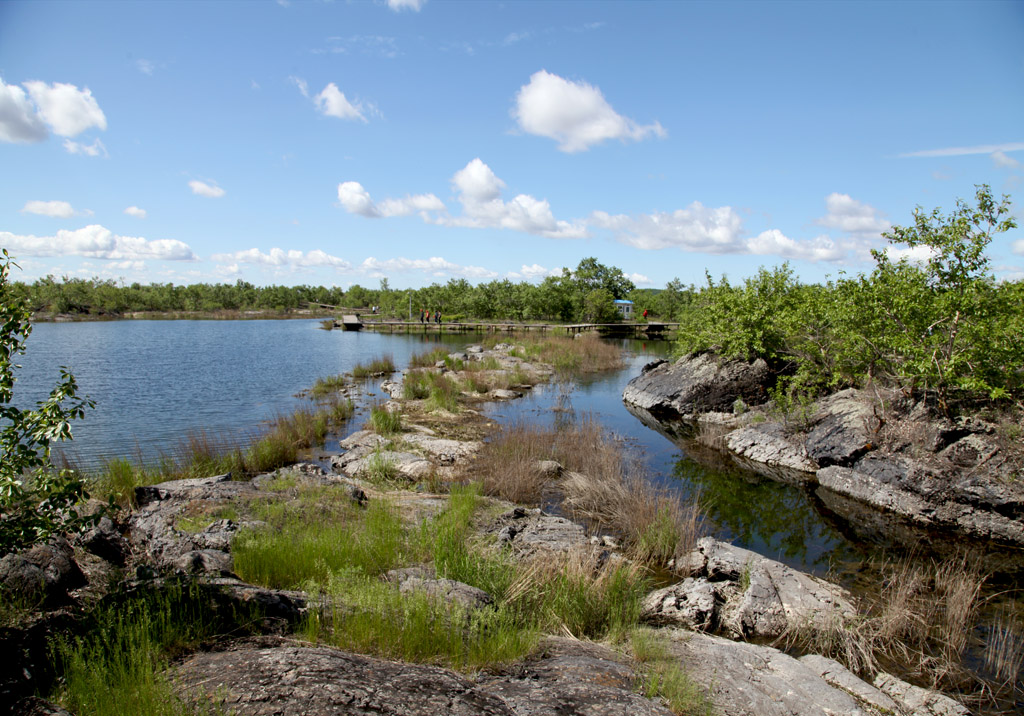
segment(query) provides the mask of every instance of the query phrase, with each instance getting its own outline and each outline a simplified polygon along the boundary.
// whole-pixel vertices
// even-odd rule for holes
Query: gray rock
[[[644,599],[641,618],[648,623],[660,625],[673,624],[722,633],[732,638],[749,639],[778,637],[788,629],[805,626],[832,627],[856,614],[850,595],[843,589],[747,550],[706,537],[700,540],[696,549],[684,559],[693,570],[694,576],[680,583],[654,591]]]
[[[172,681],[185,697],[196,702],[218,704],[240,716],[325,716],[329,715],[376,716],[391,714],[398,716],[511,716],[515,713],[499,698],[485,692],[463,677],[434,666],[398,663],[347,653],[324,647],[307,647],[281,642],[275,645],[241,644],[229,651],[206,652],[193,655],[171,670]]]
[[[535,463],[535,467],[540,474],[546,477],[553,478],[557,478],[562,474],[564,469],[562,465],[556,461],[550,460],[540,460]]]
[[[782,425],[778,423],[765,423],[760,425],[737,429],[726,435],[725,440],[728,449],[743,458],[774,467],[780,467],[812,474],[819,466],[809,457],[806,449],[786,436]],[[814,475],[808,474],[809,481]]]
[[[478,441],[463,441],[441,438],[425,434],[411,432],[403,435],[402,440],[405,444],[435,459],[442,465],[448,465],[459,464],[474,456],[483,447],[483,443]]]
[[[857,390],[850,389],[835,394],[817,403],[819,414],[817,423],[806,436],[805,444],[807,455],[821,467],[833,465],[849,465],[873,448],[875,438],[869,429],[872,413],[871,408]]]
[[[658,415],[675,415],[689,416],[699,412],[731,410],[733,403],[740,397],[747,405],[758,405],[766,401],[766,387],[770,385],[771,377],[766,363],[760,359],[751,364],[740,361],[727,361],[708,354],[685,356],[672,364],[663,363],[647,369],[628,383],[623,393],[623,401]]]
[[[404,594],[419,592],[424,593],[443,601],[470,611],[493,607],[494,599],[485,591],[451,579],[425,578],[413,576],[406,576],[397,580],[399,585],[399,591]]]
[[[45,544],[39,544],[21,552],[7,554],[0,561],[0,583],[6,590],[30,600],[37,600],[50,606],[67,600],[69,591],[86,583],[85,577],[75,560],[73,547],[62,537],[58,537]]]
[[[25,698],[14,704],[11,712],[12,716],[73,716],[70,712],[57,705],[38,697],[33,696]]]
[[[130,544],[117,529],[112,520],[106,516],[102,516],[96,525],[80,535],[76,541],[86,550],[109,562],[122,566],[126,563],[130,550]]]
[[[732,641],[707,634],[671,629],[663,632],[669,639],[669,650],[692,679],[707,688],[716,713],[722,716],[876,716],[882,716],[884,712],[843,689],[831,685],[810,666],[771,647]]]
[[[386,380],[380,384],[380,390],[392,398],[401,398],[404,390],[402,382],[393,380]]]
[[[495,400],[510,400],[518,398],[522,396],[522,394],[516,391],[505,389],[492,389],[487,394],[488,398]]]
[[[140,507],[153,502],[175,498],[180,499],[188,497],[201,497],[216,491],[216,486],[231,481],[231,473],[203,478],[186,479],[165,482],[155,485],[135,487],[136,504]]]
[[[840,663],[820,655],[812,654],[800,657],[799,660],[817,673],[829,684],[850,694],[862,702],[884,713],[891,714],[898,714],[902,713],[902,707],[884,692],[862,680]]]
[[[210,549],[189,551],[173,560],[171,566],[176,570],[188,574],[216,574],[220,576],[233,576],[233,560],[230,554],[225,551]]]
[[[1000,483],[982,478],[943,474],[909,458],[893,457],[884,459],[864,458],[851,468],[833,466],[818,471],[816,475],[819,484],[824,488],[883,510],[901,515],[922,526],[955,529],[973,537],[1024,546],[1024,522],[1019,518],[1024,504],[1024,487],[1014,483]]]
[[[957,701],[940,693],[912,685],[886,673],[882,672],[875,676],[874,685],[881,691],[902,705],[904,709],[915,716],[970,716],[970,711]]]

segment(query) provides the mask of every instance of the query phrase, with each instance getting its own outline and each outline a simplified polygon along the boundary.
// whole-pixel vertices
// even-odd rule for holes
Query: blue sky
[[[589,256],[620,268],[640,286],[661,287],[672,278],[700,283],[706,270],[738,279],[787,260],[806,282],[866,269],[888,226],[911,223],[913,207],[950,209],[982,182],[1011,197],[1020,224],[1024,210],[1024,2],[836,2],[458,2],[403,0],[368,2],[34,2],[0,2],[0,243],[19,259],[23,281],[51,274],[146,282],[235,282],[376,286],[386,276],[392,287],[420,286],[450,278],[536,280]],[[989,250],[998,277],[1024,278],[1024,230],[999,236]]]

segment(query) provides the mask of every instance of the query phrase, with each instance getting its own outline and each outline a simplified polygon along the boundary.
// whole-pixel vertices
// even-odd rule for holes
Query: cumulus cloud
[[[148,75],[153,75],[155,68],[155,64],[149,60],[139,58],[135,63],[138,70],[142,73]]]
[[[374,202],[367,190],[357,181],[342,182],[338,187],[339,202],[348,212],[371,218],[409,215],[417,212],[424,221],[440,225],[476,228],[504,228],[552,238],[582,238],[588,235],[585,224],[555,219],[547,201],[521,194],[506,202],[500,196],[506,185],[481,159],[477,158],[455,173],[452,179],[452,186],[463,209],[462,216],[452,216],[447,213],[444,203],[433,194],[420,194],[398,199],[387,199],[379,203]]]
[[[932,258],[937,255],[937,251],[928,246],[920,245],[913,247],[900,247],[890,244],[883,249],[884,252],[891,261],[896,262],[905,259],[909,262],[915,264],[925,264]]]
[[[214,183],[210,184],[197,180],[192,180],[187,183],[194,194],[210,198],[218,198],[222,197],[226,194],[225,190],[218,186]]]
[[[559,142],[559,150],[570,153],[586,150],[609,139],[632,140],[638,141],[651,136],[663,137],[667,134],[658,122],[648,125],[640,125],[634,121],[618,114],[605,99],[600,89],[585,82],[574,82],[543,70],[532,75],[528,84],[521,87],[517,95],[513,115],[524,132],[550,138]]]
[[[612,215],[602,211],[593,212],[590,220],[591,224],[611,231],[620,242],[645,250],[661,249],[674,247],[687,251],[721,254],[743,252],[742,219],[731,207],[706,207],[695,201],[686,208],[670,212],[658,212],[636,216]]]
[[[108,153],[104,144],[97,137],[91,145],[82,144],[66,138],[63,144],[66,151],[72,154],[78,154],[86,156],[95,157],[100,156],[107,157]]]
[[[90,225],[77,230],[60,230],[53,236],[39,237],[32,235],[18,235],[8,232],[0,232],[0,243],[9,249],[13,254],[29,256],[62,256],[73,255],[94,258],[128,261],[152,259],[159,260],[193,261],[198,259],[188,245],[180,241],[167,239],[149,240],[139,237],[118,236],[101,225]]]
[[[584,224],[554,219],[548,200],[539,200],[529,195],[519,194],[507,203],[501,199],[501,192],[505,185],[481,159],[475,158],[453,176],[452,185],[463,208],[463,214],[458,217],[440,217],[437,222],[446,225],[479,228],[498,228],[509,229],[552,238],[582,238],[589,235]]]
[[[1020,255],[1024,255],[1024,239],[1020,239],[1013,242],[1012,247],[1012,253]]]
[[[232,262],[236,265],[233,272],[237,272],[237,264],[242,263],[263,265],[277,267],[331,267],[341,270],[349,270],[352,266],[350,262],[317,249],[306,252],[295,250],[285,250],[278,248],[273,248],[265,254],[255,247],[250,249],[231,253],[212,255],[212,260],[220,262]]]
[[[6,85],[0,77],[0,140],[13,143],[25,143],[40,142],[47,138],[48,131],[22,88],[15,85]]]
[[[826,197],[827,214],[815,221],[819,225],[837,229],[844,232],[864,237],[876,237],[891,228],[891,224],[879,216],[877,210],[870,206],[854,199],[848,195],[833,192]]]
[[[638,273],[630,273],[624,275],[637,286],[648,286],[652,285],[652,281],[648,276]]]
[[[490,279],[497,278],[498,274],[482,267],[476,266],[464,266],[450,262],[440,257],[433,257],[426,259],[419,259],[397,258],[382,261],[370,256],[360,264],[359,269],[373,276],[384,276],[390,273],[420,271],[434,277],[456,277],[478,279]]]
[[[373,200],[368,192],[359,182],[349,181],[338,185],[338,199],[342,206],[349,212],[369,218],[379,218],[395,216],[407,216],[418,212],[424,220],[429,220],[428,211],[440,212],[445,210],[445,204],[433,194],[408,195],[400,199],[386,199],[378,205]]]
[[[767,230],[753,237],[745,235],[742,218],[732,207],[706,207],[699,202],[694,202],[686,208],[670,212],[658,212],[636,216],[614,215],[599,211],[592,214],[589,224],[612,231],[616,241],[645,250],[677,248],[683,251],[722,254],[777,255],[781,257],[811,261],[838,261],[845,257],[849,247],[822,236],[809,240],[792,239],[777,229]]]
[[[39,117],[59,136],[73,137],[91,128],[103,130],[107,129],[107,120],[88,87],[80,90],[74,85],[63,83],[54,83],[50,85],[41,81],[28,81],[23,84],[36,106]]]
[[[535,263],[528,266],[524,264],[518,272],[510,272],[510,278],[523,278],[530,280],[542,279],[551,276],[560,276],[562,272],[562,267],[552,269],[548,269]]]
[[[140,208],[136,206],[130,206],[125,209],[124,212],[127,215],[132,216],[138,218],[146,218],[147,214],[146,210]]]
[[[84,210],[80,212],[75,211],[69,202],[56,200],[47,201],[35,200],[27,202],[20,212],[56,218],[70,218],[77,215],[91,215],[92,211],[88,210]]]
[[[387,4],[390,9],[395,12],[400,12],[406,10],[410,10],[414,12],[419,12],[427,0],[387,0]]]

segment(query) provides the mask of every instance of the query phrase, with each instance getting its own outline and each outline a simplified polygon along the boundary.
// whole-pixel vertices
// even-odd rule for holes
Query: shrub
[[[88,496],[82,478],[69,469],[53,469],[50,462],[51,442],[71,439],[71,421],[81,418],[95,404],[90,400],[78,397],[75,377],[62,366],[59,380],[46,399],[39,402],[35,410],[24,410],[14,406],[14,358],[25,351],[25,343],[31,332],[30,313],[9,284],[9,270],[13,263],[6,249],[0,249],[2,256],[0,260],[0,554],[21,549],[46,540],[54,533],[79,530],[99,519],[99,515],[81,517],[72,507]]]

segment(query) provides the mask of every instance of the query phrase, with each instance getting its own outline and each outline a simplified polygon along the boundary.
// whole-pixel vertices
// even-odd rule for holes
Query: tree
[[[86,409],[94,406],[93,401],[77,396],[77,385],[72,374],[62,367],[60,379],[47,398],[39,402],[34,410],[25,410],[14,406],[15,357],[25,352],[25,343],[31,332],[30,312],[14,293],[9,282],[10,267],[14,264],[6,249],[0,249],[0,411],[0,554],[24,548],[45,540],[57,532],[80,529],[95,519],[77,515],[72,507],[87,496],[84,482],[70,470],[54,470],[50,463],[50,448],[52,441],[71,439],[70,421],[83,417]]]

